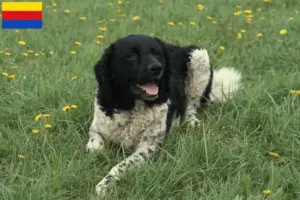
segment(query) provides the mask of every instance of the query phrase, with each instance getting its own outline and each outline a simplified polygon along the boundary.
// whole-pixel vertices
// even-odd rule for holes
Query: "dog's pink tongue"
[[[147,84],[138,86],[147,92],[148,94],[153,95],[157,95],[159,90],[157,86],[155,84],[149,83]]]

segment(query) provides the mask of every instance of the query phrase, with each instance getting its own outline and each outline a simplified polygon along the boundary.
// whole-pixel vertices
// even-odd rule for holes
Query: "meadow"
[[[43,30],[0,30],[0,200],[71,200],[95,199],[95,186],[112,167],[124,158],[124,154],[118,146],[109,145],[100,153],[90,154],[85,151],[88,130],[93,114],[93,103],[96,84],[93,72],[93,67],[105,48],[113,41],[126,35],[139,33],[158,37],[167,42],[184,45],[192,44],[201,45],[208,49],[214,67],[232,66],[241,71],[243,75],[243,86],[234,99],[199,112],[199,116],[202,120],[201,128],[189,129],[183,127],[172,133],[161,149],[146,165],[131,171],[115,186],[106,199],[155,200],[171,199],[200,200],[300,200],[300,95],[290,94],[290,90],[300,90],[300,12],[300,2],[296,0],[213,0],[190,1],[180,0],[126,0],[122,1],[90,0],[81,1],[61,0],[53,1],[47,0],[43,2]]]

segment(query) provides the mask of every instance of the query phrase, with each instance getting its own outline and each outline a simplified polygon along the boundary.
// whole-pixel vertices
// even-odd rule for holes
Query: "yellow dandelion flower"
[[[257,36],[258,37],[262,37],[264,35],[262,33],[258,33]]]
[[[300,90],[290,90],[290,94],[298,94],[299,95],[300,94]]]
[[[205,8],[206,7],[200,4],[197,5],[199,10],[204,10]]]
[[[251,19],[254,18],[254,15],[250,14],[251,15],[247,15],[247,18]]]
[[[208,21],[209,20],[213,20],[213,18],[211,16],[207,16]]]
[[[247,14],[252,14],[252,11],[250,10],[244,10],[244,13]]]
[[[96,44],[101,44],[101,42],[102,41],[98,40],[97,39]]]
[[[39,134],[40,131],[37,129],[33,129],[32,132],[34,134]]]
[[[70,11],[71,10],[67,9],[63,11],[66,13],[70,13]]]
[[[241,32],[244,33],[247,31],[244,29],[242,29]]]
[[[240,33],[237,34],[237,39],[241,39],[242,38],[242,34]]]
[[[80,46],[81,44],[81,42],[76,41],[75,44],[76,45]]]
[[[184,24],[182,22],[178,22],[178,25],[181,26]]]
[[[7,52],[4,54],[7,56],[11,56],[11,53]]]
[[[224,46],[220,46],[219,48],[222,52],[223,50],[224,52],[225,48]]]
[[[111,2],[108,3],[109,6],[113,6],[113,3]]]
[[[283,35],[287,33],[287,30],[286,29],[282,29],[281,31],[280,29],[280,35]]]
[[[168,22],[168,25],[173,26],[174,26],[174,22]]]
[[[132,20],[139,20],[141,18],[139,16],[136,16],[132,17]]]
[[[213,20],[215,21],[212,21],[213,24],[217,24],[217,21]]]
[[[241,7],[239,4],[237,5],[236,6],[237,9],[241,9]]]
[[[194,26],[196,24],[193,20],[192,22],[191,20],[190,25]]]
[[[20,30],[18,29],[14,32],[19,33],[20,33]]]
[[[54,52],[52,50],[49,52],[51,56],[52,55],[53,55]]]
[[[24,41],[19,41],[19,43],[18,41],[19,45],[26,45],[26,42]]]
[[[26,52],[30,53],[33,53],[33,50],[29,50]]]
[[[292,21],[295,19],[292,17],[290,17],[289,20]]]
[[[51,117],[51,114],[44,114],[43,117]]]
[[[81,17],[79,18],[81,21],[85,21],[86,19],[86,17]]]
[[[270,190],[265,190],[262,192],[266,195],[268,195],[272,193],[272,191]]]
[[[3,54],[3,51],[0,51],[0,54]]]
[[[104,27],[99,27],[99,30],[101,31],[105,31],[108,30]]]
[[[35,121],[38,121],[42,116],[42,114],[40,114],[35,117]]]
[[[15,79],[16,75],[12,74],[13,75],[9,75],[8,78],[13,79]]]
[[[69,52],[73,55],[77,54],[77,52],[75,51],[71,51]]]
[[[52,3],[52,6],[55,7],[57,6],[57,3]]]
[[[98,40],[99,39],[103,39],[105,37],[102,35],[97,35]]]
[[[119,0],[118,3],[120,6],[123,2],[121,0]]]
[[[6,72],[2,72],[1,75],[4,76],[8,77],[8,73]]]
[[[18,155],[18,158],[23,159],[26,157],[23,155]]]
[[[269,152],[269,155],[274,157],[278,157],[280,155],[278,153],[274,152]]]
[[[79,78],[77,76],[73,76],[72,79],[73,80],[75,80]]]
[[[235,14],[233,15],[237,16],[243,13],[241,12],[243,11],[238,11],[233,13]]]
[[[160,3],[164,3],[164,0],[160,0]]]
[[[72,108],[69,106],[65,106],[61,109],[64,111],[67,111],[68,110]]]
[[[26,53],[22,53],[23,56],[26,57],[29,55]]]
[[[78,108],[78,106],[73,104],[74,105],[69,106],[74,109]]]
[[[124,13],[122,13],[121,16],[124,17],[127,15]]]
[[[115,18],[110,18],[109,21],[111,22],[115,22],[116,21]]]
[[[271,0],[264,0],[264,2],[272,3],[271,2],[273,1]]]
[[[44,128],[45,127],[47,129],[48,129],[52,128],[52,125],[50,124],[45,124]]]
[[[34,56],[37,56],[35,57],[39,56],[39,53],[34,53]]]

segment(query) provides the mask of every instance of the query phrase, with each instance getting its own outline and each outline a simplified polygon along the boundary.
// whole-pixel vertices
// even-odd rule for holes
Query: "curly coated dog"
[[[132,154],[112,168],[108,173],[96,186],[97,196],[105,195],[109,186],[116,181],[120,179],[127,169],[137,166],[143,163],[158,150],[159,145],[163,143],[167,135],[184,120],[191,126],[199,125],[200,121],[196,116],[197,109],[208,103],[223,102],[232,97],[241,85],[241,74],[233,68],[224,67],[218,70],[212,69],[207,49],[193,45],[183,46],[168,44],[157,38],[144,35],[129,35],[114,42],[108,47],[94,68],[96,79],[98,83],[94,105],[94,117],[89,132],[89,139],[86,149],[91,152],[101,150],[108,141],[122,145],[126,149],[132,150]]]

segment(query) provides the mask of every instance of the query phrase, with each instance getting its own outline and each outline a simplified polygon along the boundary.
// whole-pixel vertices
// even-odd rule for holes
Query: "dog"
[[[199,125],[200,121],[196,116],[197,109],[218,102],[224,102],[235,95],[241,85],[241,73],[232,68],[224,67],[218,70],[213,69],[206,49],[195,45],[181,46],[167,43],[156,37],[136,34],[121,38],[110,44],[94,67],[94,72],[98,85],[94,102],[94,116],[89,131],[89,140],[86,146],[87,151],[91,152],[100,151],[108,141],[121,145],[125,149],[131,150],[132,154],[112,168],[108,173],[96,186],[96,192],[99,197],[105,196],[110,185],[120,179],[126,170],[140,165],[152,156],[166,139],[168,134],[178,127],[183,120],[193,127]]]

